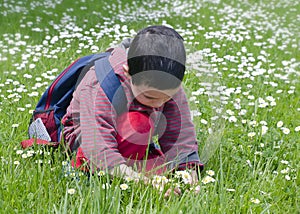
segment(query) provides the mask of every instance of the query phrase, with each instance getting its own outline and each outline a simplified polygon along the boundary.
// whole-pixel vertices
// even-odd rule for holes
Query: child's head
[[[128,53],[128,59],[129,75],[130,73],[134,95],[138,91],[140,95],[143,91],[150,92],[147,97],[152,98],[152,100],[157,99],[161,101],[154,105],[152,105],[148,102],[142,102],[143,104],[158,107],[159,103],[162,104],[170,99],[178,90],[184,76],[185,68],[186,54],[183,42],[183,38],[173,29],[165,26],[150,26],[138,32],[138,33],[131,43]],[[155,92],[162,92],[160,94]],[[141,99],[137,99],[141,102]]]

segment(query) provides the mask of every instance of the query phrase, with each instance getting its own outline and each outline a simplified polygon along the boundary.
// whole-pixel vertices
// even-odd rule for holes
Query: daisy
[[[120,185],[121,190],[126,190],[130,187],[128,185],[123,183],[123,184]]]
[[[282,130],[284,134],[288,135],[290,132],[291,131],[287,128],[283,127]]]
[[[214,176],[215,174],[216,173],[212,170],[209,170],[205,172],[210,176]]]
[[[258,199],[251,198],[250,201],[255,204],[259,204],[260,202],[260,200]]]
[[[210,176],[207,176],[202,179],[202,183],[205,184],[213,182],[215,182],[215,179]]]
[[[278,129],[279,128],[283,126],[283,122],[282,121],[278,121],[277,124]]]
[[[67,190],[68,194],[72,195],[75,194],[76,190],[72,188]]]

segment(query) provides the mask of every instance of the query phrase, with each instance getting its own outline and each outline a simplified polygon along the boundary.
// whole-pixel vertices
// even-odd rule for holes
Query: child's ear
[[[124,64],[123,63],[123,68],[125,75],[129,78],[130,78],[129,69],[128,65]]]

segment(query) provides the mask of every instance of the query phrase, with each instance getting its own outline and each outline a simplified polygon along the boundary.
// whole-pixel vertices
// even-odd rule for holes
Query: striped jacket
[[[100,169],[109,169],[121,164],[126,164],[127,161],[118,150],[116,124],[117,115],[112,105],[101,88],[97,80],[94,68],[93,66],[82,80],[74,92],[72,100],[63,119],[64,128],[63,133],[66,144],[73,150],[80,149],[93,167]],[[199,159],[198,152],[198,144],[196,140],[195,130],[191,118],[186,96],[182,88],[178,91],[172,99],[159,108],[153,108],[145,106],[135,100],[131,91],[129,80],[124,73],[123,64],[127,64],[126,53],[124,49],[120,48],[115,48],[112,52],[109,61],[121,82],[128,101],[127,108],[131,111],[139,111],[148,113],[155,122],[155,128],[154,132],[159,136],[159,146],[165,157],[168,169],[183,168],[193,166],[202,166]]]

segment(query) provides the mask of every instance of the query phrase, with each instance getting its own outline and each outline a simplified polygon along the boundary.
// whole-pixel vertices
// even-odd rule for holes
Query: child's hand
[[[137,182],[142,181],[146,184],[150,183],[150,179],[144,175],[135,171],[130,167],[124,164],[122,164],[120,165],[114,169],[114,171],[110,172],[114,175],[117,175],[124,178],[125,180],[129,181],[133,181]]]
[[[172,193],[172,191],[174,195],[178,196],[182,194],[182,193],[179,187],[175,187],[173,190],[173,188],[169,188],[164,195],[165,198],[169,198]]]
[[[195,184],[197,184],[199,180],[198,179],[198,175],[196,170],[192,170],[191,173],[191,184],[197,185]]]
[[[196,170],[192,170],[194,171],[191,171],[192,183],[190,183],[194,185],[194,193],[197,194],[200,192],[200,185],[198,185],[199,180],[198,179],[198,175]]]

